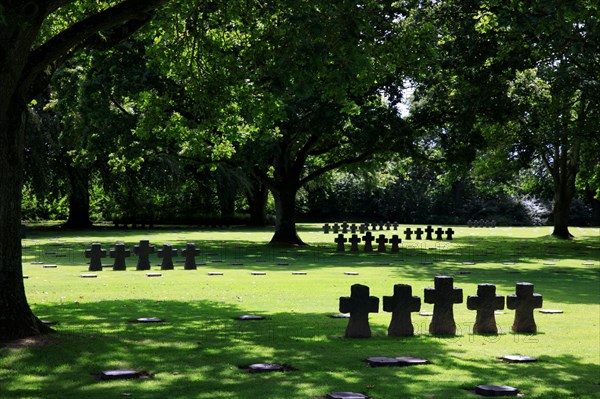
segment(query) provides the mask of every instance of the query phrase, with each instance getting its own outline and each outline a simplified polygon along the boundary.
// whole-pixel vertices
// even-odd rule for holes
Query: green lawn
[[[172,398],[315,398],[333,391],[363,392],[374,398],[476,398],[469,390],[480,384],[510,385],[519,388],[527,398],[572,397],[600,398],[600,229],[571,229],[577,239],[564,243],[549,236],[550,228],[458,228],[454,241],[405,241],[400,254],[335,254],[334,234],[324,235],[318,225],[301,225],[299,234],[312,247],[296,249],[276,249],[266,246],[271,230],[232,229],[217,230],[95,230],[79,233],[32,230],[23,242],[25,283],[29,301],[37,316],[58,322],[55,342],[47,345],[0,349],[0,398]],[[423,297],[423,288],[432,286],[435,275],[452,275],[464,294],[464,303],[454,306],[459,335],[448,339],[428,335],[429,318],[413,314],[416,338],[391,338],[386,335],[391,314],[381,311],[370,316],[373,339],[344,339],[346,320],[327,317],[338,312],[339,297],[349,295],[352,283],[368,284],[374,297],[392,296],[394,283],[412,284],[413,294]],[[92,242],[101,242],[106,249],[119,240],[131,246],[146,238],[157,247],[168,242],[180,248],[193,241],[202,249],[198,271],[184,271],[182,264],[151,279],[143,271],[135,271],[135,257],[128,258],[128,271],[116,272],[108,268],[92,280],[79,277],[88,271],[83,251]],[[466,309],[466,295],[476,295],[477,283],[493,283],[501,295],[513,294],[516,282],[534,282],[536,292],[544,296],[544,308],[564,310],[564,314],[550,315],[535,313],[539,334],[532,335],[513,334],[510,330],[515,312],[507,310],[496,318],[502,332],[496,336],[472,335],[475,312]],[[431,365],[401,368],[369,368],[363,360],[371,356],[412,356],[430,359]],[[151,379],[105,382],[96,380],[92,375],[106,369],[142,369],[154,375]],[[297,370],[283,373],[251,374],[237,366],[264,362],[286,363]],[[538,357],[539,362],[531,364],[506,364],[495,359],[508,353]],[[167,321],[159,325],[130,324],[128,320],[139,317],[160,317]],[[239,322],[234,317],[249,313],[267,316],[265,321]],[[30,262],[37,261],[57,264],[58,268],[45,268]],[[266,271],[267,275],[252,276],[251,271]],[[208,276],[209,271],[224,272],[222,276]],[[344,271],[358,271],[358,276],[344,275]],[[291,271],[305,271],[308,275],[292,275]],[[422,310],[431,310],[433,305],[423,304]],[[154,254],[152,264],[161,263]]]

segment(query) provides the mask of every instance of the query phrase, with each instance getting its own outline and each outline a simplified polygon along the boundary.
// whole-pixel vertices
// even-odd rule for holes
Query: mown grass
[[[520,389],[526,397],[600,397],[600,229],[572,229],[577,238],[566,242],[549,237],[549,228],[510,228],[478,229],[459,227],[453,242],[407,241],[399,254],[336,254],[332,234],[324,235],[317,225],[301,225],[301,235],[310,248],[278,249],[265,245],[272,233],[268,230],[241,229],[205,230],[93,230],[82,233],[31,230],[23,245],[27,295],[34,312],[42,318],[57,321],[57,341],[48,345],[0,349],[0,398],[250,398],[314,398],[335,391],[363,392],[374,398],[475,398],[469,391],[479,384],[511,385]],[[508,309],[496,318],[502,333],[496,336],[473,335],[471,331],[476,312],[467,310],[465,303],[454,306],[459,335],[450,339],[428,335],[429,318],[413,314],[416,338],[389,338],[386,334],[391,314],[381,311],[370,316],[373,339],[343,339],[346,321],[327,317],[338,312],[338,298],[349,294],[352,283],[368,284],[374,296],[392,295],[394,283],[412,284],[414,295],[423,296],[423,288],[432,286],[434,275],[452,275],[466,296],[475,295],[478,283],[496,283],[498,294],[511,295],[517,282],[530,281],[544,298],[544,308],[561,308],[565,314],[547,315],[536,313],[538,335],[513,334],[510,330],[514,313]],[[184,271],[182,264],[154,279],[135,269],[135,257],[128,258],[128,271],[103,270],[96,279],[82,279],[79,275],[88,271],[83,251],[92,242],[101,242],[106,249],[119,240],[131,246],[145,238],[158,247],[166,242],[181,248],[187,242],[195,242],[202,250],[197,271]],[[363,360],[370,356],[412,356],[430,359],[431,365],[405,368],[369,368]],[[93,379],[93,373],[119,368],[144,370],[154,375],[153,379],[104,382]],[[250,374],[238,366],[265,362],[286,363],[297,370],[271,374]],[[495,359],[508,353],[538,357],[538,364],[506,364]],[[163,325],[128,324],[129,319],[153,316],[167,320]],[[233,318],[250,312],[268,317],[262,322],[240,322]],[[59,265],[54,270],[30,263],[36,260]],[[223,276],[208,276],[207,271],[222,271]],[[348,270],[360,272],[358,276],[343,275]],[[253,276],[251,271],[266,271],[267,275]],[[292,275],[291,271],[305,271],[308,275]],[[433,305],[423,304],[422,310],[431,310]],[[152,265],[161,263],[154,254]]]

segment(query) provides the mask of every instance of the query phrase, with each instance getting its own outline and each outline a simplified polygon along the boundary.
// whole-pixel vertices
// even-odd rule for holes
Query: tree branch
[[[365,160],[373,154],[373,151],[370,150],[354,157],[350,158],[346,158],[335,162],[320,168],[310,173],[306,176],[300,180],[299,186],[302,186],[308,182],[328,172],[336,169],[342,166],[348,165],[361,162]]]

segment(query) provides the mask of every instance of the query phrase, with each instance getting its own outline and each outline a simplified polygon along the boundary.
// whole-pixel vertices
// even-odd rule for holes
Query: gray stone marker
[[[110,251],[110,257],[114,259],[113,270],[117,271],[126,270],[126,265],[125,258],[130,256],[130,250],[126,248],[124,244],[115,244],[115,248]]]
[[[411,240],[413,232],[410,227],[407,227],[404,232],[406,241],[407,240]]]
[[[90,259],[90,263],[89,266],[88,271],[102,271],[102,267],[101,258],[106,257],[108,251],[101,249],[101,243],[92,243],[91,248],[85,250],[85,257]]]
[[[512,396],[517,396],[519,392],[516,388],[508,386],[490,385],[480,385],[475,388],[475,393],[479,395],[489,397]]]
[[[345,250],[344,244],[348,241],[344,236],[343,234],[338,234],[334,241],[337,243],[336,250],[338,252],[344,252]]]
[[[376,241],[378,244],[377,252],[386,252],[386,248],[385,244],[388,243],[389,240],[384,236],[386,235],[381,234],[376,240]]]
[[[526,363],[537,362],[536,358],[518,355],[507,355],[500,358],[500,360],[501,360],[508,363]]]
[[[534,285],[526,282],[516,283],[516,294],[507,295],[507,308],[510,309],[515,310],[515,316],[511,331],[518,333],[537,333],[537,327],[535,322],[533,309],[537,308],[541,308],[543,303],[542,295],[534,293]]]
[[[148,378],[150,375],[142,371],[134,370],[104,370],[99,375],[99,380],[112,380],[129,379]]]
[[[426,240],[433,240],[432,234],[434,231],[431,225],[428,225],[424,231],[425,231],[426,235]]]
[[[258,373],[277,372],[281,372],[288,371],[289,367],[280,364],[266,363],[257,363],[255,364],[250,364],[247,368],[250,373]]]
[[[148,270],[151,268],[149,259],[149,255],[155,252],[154,246],[150,244],[148,240],[140,240],[139,244],[134,246],[134,252],[138,257],[137,263],[136,270]]]
[[[158,258],[162,258],[161,266],[161,270],[173,270],[174,268],[173,261],[173,257],[178,256],[178,251],[175,247],[174,249],[171,244],[164,244],[162,248],[157,251]]]
[[[392,313],[392,317],[388,329],[388,336],[414,336],[414,329],[411,318],[411,313],[420,311],[421,305],[421,299],[417,296],[412,296],[412,286],[404,284],[396,284],[394,287],[394,296],[383,296],[383,311]]]
[[[391,244],[390,252],[395,253],[399,252],[399,245],[402,241],[402,239],[397,235],[392,235],[392,236],[389,240],[389,241]]]
[[[185,258],[184,269],[187,270],[196,270],[197,268],[195,257],[200,255],[200,249],[196,248],[195,243],[187,243],[186,248],[182,250],[182,254]]]
[[[352,234],[352,236],[347,240],[351,243],[350,252],[359,252],[359,248],[358,245],[361,241],[357,234]]]
[[[434,288],[425,288],[424,293],[424,299],[425,303],[434,304],[433,315],[429,328],[429,332],[433,335],[456,335],[456,326],[453,314],[453,305],[459,303],[463,303],[463,294],[462,289],[453,287],[453,278],[449,276],[436,276],[434,282]]]
[[[332,392],[326,395],[326,399],[370,399],[370,397],[366,395],[360,393],[350,392]]]
[[[369,287],[359,284],[355,284],[351,286],[351,297],[340,297],[339,302],[339,311],[342,313],[350,313],[350,318],[345,333],[345,338],[366,338],[371,337],[371,332],[368,319],[369,313],[377,313],[379,309],[379,298],[369,295]]]
[[[368,230],[364,236],[362,236],[362,241],[364,244],[364,252],[372,252],[373,250],[372,243],[374,240],[375,239],[371,233]]]
[[[475,310],[477,311],[475,323],[473,329],[473,333],[484,333],[497,334],[498,330],[495,318],[495,310],[504,310],[504,296],[496,295],[496,286],[491,284],[479,284],[478,287],[476,296],[468,296],[467,301],[467,308],[470,310]]]

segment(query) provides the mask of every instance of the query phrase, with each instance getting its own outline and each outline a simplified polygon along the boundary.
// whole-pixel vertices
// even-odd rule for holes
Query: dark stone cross
[[[108,251],[101,249],[101,243],[92,243],[91,247],[92,248],[85,250],[85,257],[90,259],[90,264],[88,270],[91,271],[102,271],[102,267],[101,258],[106,257]]]
[[[332,228],[334,234],[338,234],[339,232],[339,225],[336,223],[335,222]]]
[[[383,310],[386,312],[392,312],[392,317],[388,329],[388,336],[414,336],[414,330],[411,319],[411,312],[418,312],[421,307],[421,299],[417,296],[412,296],[412,286],[404,284],[396,284],[394,287],[394,296],[383,296]]]
[[[322,227],[322,228],[324,232],[324,234],[328,234],[330,229],[330,227],[328,223],[325,223]]]
[[[345,251],[344,244],[348,241],[344,236],[343,234],[338,234],[337,238],[334,240],[337,244],[336,249],[337,252],[343,252]]]
[[[495,310],[500,310],[504,309],[504,296],[496,295],[496,286],[491,284],[479,284],[478,287],[476,296],[468,296],[467,301],[467,308],[470,310],[475,310],[477,311],[475,323],[473,329],[473,333],[484,333],[497,334],[498,330],[494,314]]]
[[[438,227],[435,231],[436,236],[436,240],[443,240],[443,236],[444,232],[442,228],[440,227]]]
[[[347,222],[345,220],[341,225],[342,229],[342,233],[345,234],[349,233],[348,232],[348,228],[349,226]]]
[[[355,234],[357,230],[357,228],[356,223],[355,225],[354,223],[350,225],[350,232],[353,234]]]
[[[386,235],[381,234],[376,240],[377,244],[378,242],[378,247],[377,251],[380,252],[386,252],[386,249],[385,244],[389,242],[389,240],[384,236]]]
[[[423,231],[419,226],[414,232],[416,236],[415,239],[420,240],[422,240]]]
[[[367,229],[368,231],[368,226],[364,225],[366,224],[362,224],[359,226],[359,230],[360,234],[364,234]]]
[[[372,230],[375,230],[373,231],[377,230],[377,228],[378,224],[375,222],[374,222],[370,225],[372,226]]]
[[[359,248],[358,245],[361,241],[357,234],[352,234],[351,238],[350,238],[347,240],[351,243],[350,252],[359,252]]]
[[[174,268],[173,261],[173,257],[176,257],[178,254],[178,249],[173,248],[171,244],[164,244],[162,248],[157,251],[158,258],[162,258],[161,266],[161,270],[173,270]]]
[[[149,244],[149,240],[140,240],[139,245],[134,245],[134,252],[138,257],[137,265],[135,270],[149,270],[151,266],[150,267],[149,255],[155,252],[154,246]]]
[[[431,225],[428,225],[426,229],[425,228],[426,236],[426,240],[433,240],[432,234],[434,231]]]
[[[390,252],[395,253],[399,252],[399,245],[402,241],[402,239],[397,235],[392,235],[392,236],[389,240],[390,244],[391,242],[391,247]]]
[[[379,309],[379,298],[373,296],[369,296],[369,287],[359,284],[355,284],[351,286],[351,297],[340,297],[339,302],[339,311],[342,313],[350,313],[350,318],[345,333],[345,338],[366,338],[371,337],[371,332],[368,319],[369,313],[377,313]]]
[[[391,228],[391,222],[387,221],[385,224],[386,228],[386,230],[390,230]]]
[[[452,240],[455,232],[451,227],[446,230],[447,241],[448,240]]]
[[[187,243],[186,248],[182,250],[182,256],[185,256],[185,260],[184,267],[185,270],[196,270],[197,268],[195,258],[196,256],[200,255],[200,249],[196,247],[194,243]]]
[[[375,239],[370,232],[367,231],[365,235],[362,237],[362,241],[364,244],[364,252],[372,252],[373,250],[372,243],[374,240]]]
[[[394,222],[393,224],[392,222],[393,230],[397,231],[398,227],[398,223],[396,222]]]
[[[410,227],[407,227],[404,232],[406,241],[407,240],[411,240],[411,238],[413,233]]]
[[[453,314],[453,305],[459,303],[463,303],[463,294],[462,289],[453,287],[453,278],[449,276],[436,276],[434,284],[435,288],[425,288],[424,293],[424,302],[434,304],[433,315],[431,323],[429,327],[429,332],[433,335],[456,335],[456,326]]]
[[[537,333],[537,327],[534,318],[533,310],[536,308],[541,308],[543,303],[542,295],[534,293],[534,285],[530,283],[522,282],[516,284],[516,294],[508,295],[506,304],[508,309],[512,309],[515,310],[515,318],[512,327],[512,331],[518,333]]]
[[[380,231],[384,230],[384,224],[383,222],[379,222],[378,225]]]
[[[118,270],[126,270],[125,258],[130,256],[130,250],[125,248],[125,244],[115,244],[115,249],[110,251],[110,257],[115,259],[113,265],[113,270],[117,271]]]

